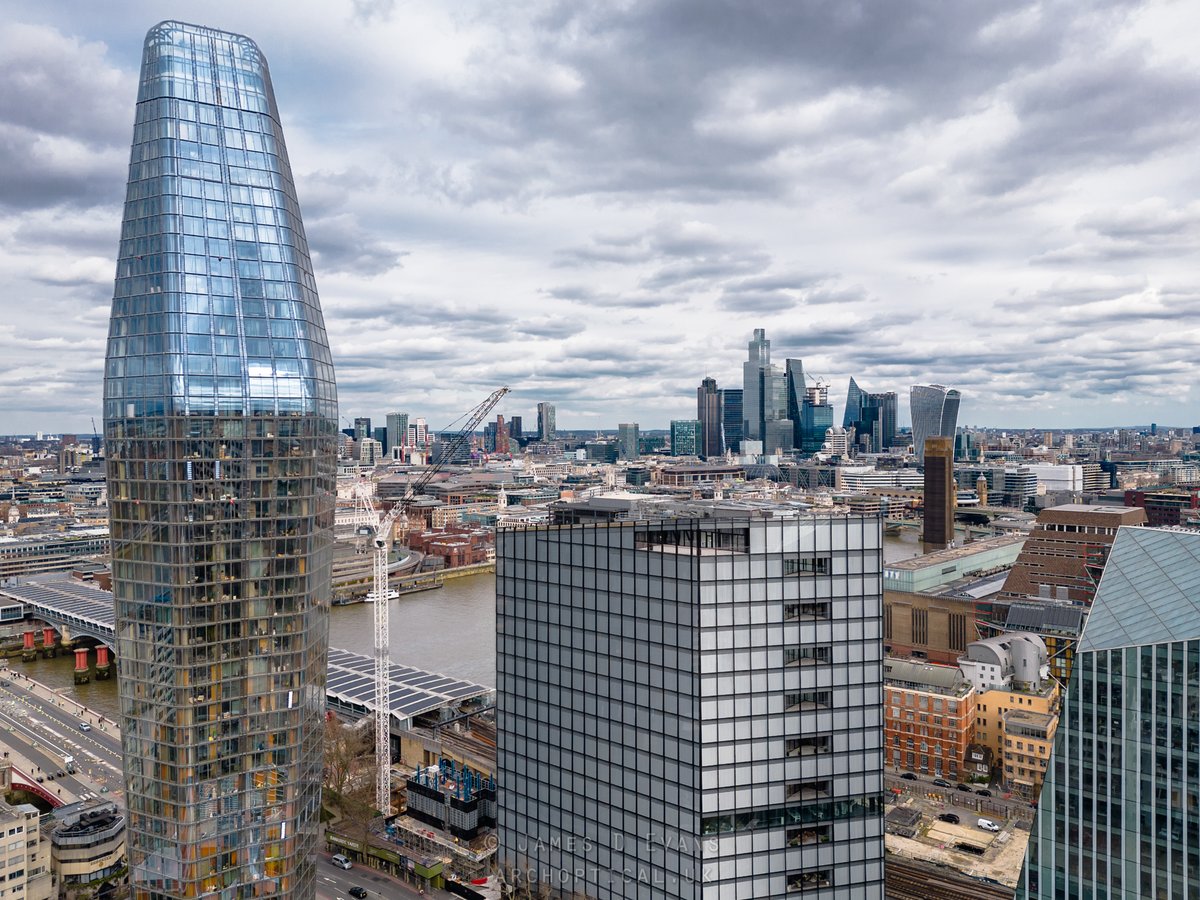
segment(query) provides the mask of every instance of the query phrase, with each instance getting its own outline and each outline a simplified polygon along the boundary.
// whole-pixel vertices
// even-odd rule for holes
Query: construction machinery
[[[395,525],[399,522],[407,528],[407,510],[413,501],[466,443],[478,426],[509,391],[509,387],[501,387],[458,420],[464,423],[437,455],[406,488],[404,496],[382,517],[375,508],[371,494],[364,490],[355,490],[358,528],[370,536],[373,545],[374,653],[375,668],[376,806],[383,815],[390,815],[391,797],[390,711],[390,654],[388,564]],[[449,431],[457,426],[456,422],[447,427]]]

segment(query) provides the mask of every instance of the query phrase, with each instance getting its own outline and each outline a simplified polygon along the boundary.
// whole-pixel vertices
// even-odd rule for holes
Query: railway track
[[[889,900],[1013,900],[1014,892],[1012,888],[980,882],[948,868],[924,866],[890,857],[886,860],[885,877],[885,897]]]

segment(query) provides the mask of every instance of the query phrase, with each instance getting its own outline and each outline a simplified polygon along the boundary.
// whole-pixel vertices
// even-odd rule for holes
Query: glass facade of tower
[[[337,417],[333,368],[266,61],[247,37],[167,21],[150,30],[145,43],[106,360],[105,423],[131,879],[136,897],[313,897],[320,794]]]
[[[914,450],[918,463],[924,463],[924,442],[926,438],[936,436],[955,437],[960,399],[960,392],[940,385],[913,385],[910,392],[910,407]]]
[[[1118,900],[1200,898],[1200,534],[1124,526],[1118,532],[1075,655],[1069,686],[1017,894],[1023,900]]]
[[[508,875],[562,892],[552,896],[769,900],[795,896],[865,900],[883,897],[882,537],[879,519],[807,517],[776,509],[768,520],[735,506],[681,504],[677,518],[499,531],[497,538],[497,716],[499,853]]]

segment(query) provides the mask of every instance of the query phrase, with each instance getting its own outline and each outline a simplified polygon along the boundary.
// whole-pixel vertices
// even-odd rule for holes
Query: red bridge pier
[[[88,655],[88,649],[85,647],[75,648],[75,657],[74,684],[84,684],[90,682],[90,671]]]
[[[109,648],[101,643],[96,648],[97,657],[96,668],[96,679],[101,680],[109,678],[111,673],[111,663],[109,655]]]

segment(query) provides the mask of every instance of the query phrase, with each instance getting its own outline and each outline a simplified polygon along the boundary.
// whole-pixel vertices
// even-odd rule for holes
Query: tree
[[[363,758],[373,750],[370,736],[361,729],[350,726],[343,722],[334,713],[327,713],[325,725],[324,758],[324,786],[341,797],[346,793],[356,770],[361,767]]]

